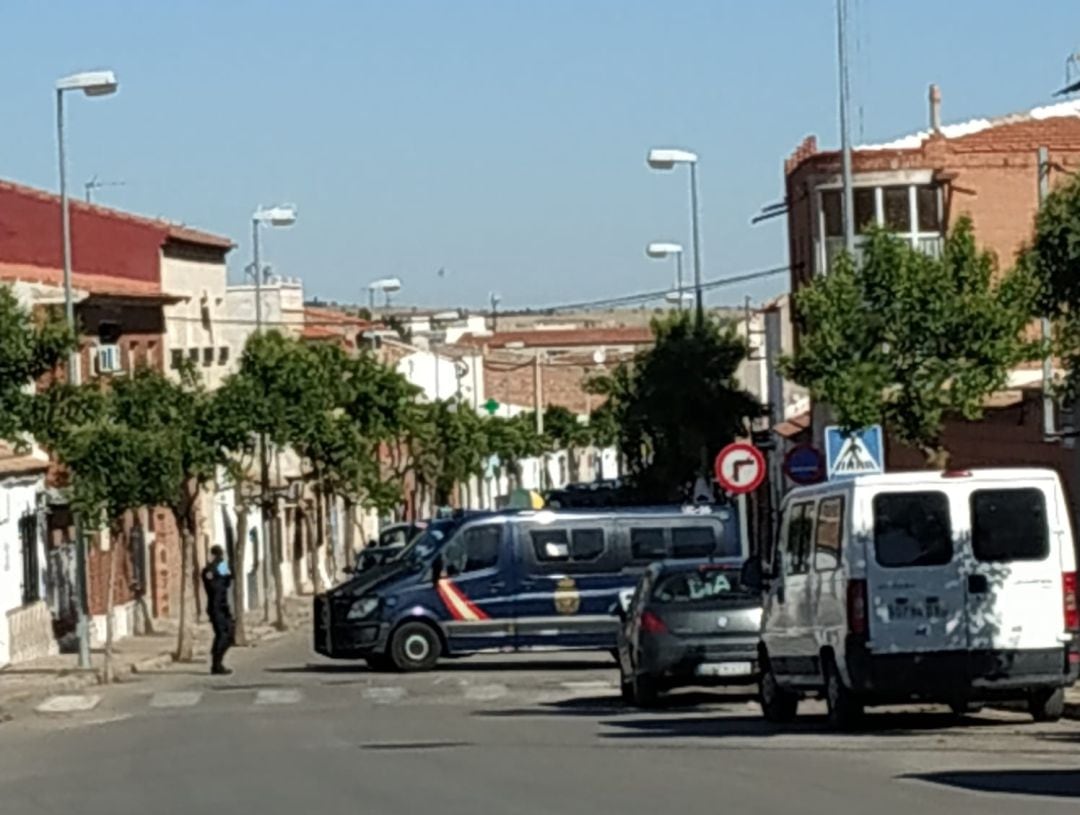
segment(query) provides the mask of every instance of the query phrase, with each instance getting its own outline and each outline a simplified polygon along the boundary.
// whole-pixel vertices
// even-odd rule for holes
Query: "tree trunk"
[[[325,561],[326,549],[328,542],[326,534],[325,493],[320,482],[315,489],[315,525],[316,529],[312,559],[312,564],[314,573],[313,586],[315,594],[322,594],[326,589],[323,579],[323,571],[321,567]]]
[[[249,510],[244,504],[237,504],[237,535],[235,549],[235,561],[233,565],[233,598],[234,624],[234,644],[244,648],[248,643],[246,635],[245,616],[246,558],[246,550],[248,534]]]
[[[115,669],[113,658],[114,630],[115,630],[114,615],[115,587],[117,579],[118,564],[123,553],[123,543],[126,538],[121,527],[115,524],[109,533],[112,539],[106,600],[106,632],[104,650],[102,680],[103,684],[111,684],[115,679]]]
[[[190,519],[190,512],[185,518],[182,514],[174,513],[174,517],[181,536],[181,587],[179,621],[176,650],[173,659],[178,662],[192,662],[194,657],[194,619],[196,612],[197,594],[193,589],[192,574],[196,571],[195,556],[195,534]]]
[[[270,526],[271,553],[270,555],[275,593],[275,611],[274,628],[280,631],[288,630],[285,615],[283,583],[281,573],[281,567],[283,560],[282,536],[275,502],[271,507]]]

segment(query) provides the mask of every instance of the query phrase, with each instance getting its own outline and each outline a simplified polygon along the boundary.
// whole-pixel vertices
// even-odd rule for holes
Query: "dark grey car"
[[[622,620],[619,638],[618,656],[624,700],[643,707],[655,705],[661,692],[678,687],[753,684],[758,676],[758,647],[762,608],[761,596],[747,567],[739,562],[725,561],[704,563],[658,562],[647,567],[626,609],[620,609]]]

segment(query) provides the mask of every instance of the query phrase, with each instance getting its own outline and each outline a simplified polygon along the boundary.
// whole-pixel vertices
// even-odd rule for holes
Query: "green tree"
[[[828,275],[820,276],[795,296],[798,316],[804,328],[797,353],[782,363],[786,375],[809,390],[813,399],[829,405],[838,424],[851,432],[880,422],[900,441],[923,451],[930,465],[944,467],[948,457],[941,438],[944,421],[950,413],[977,420],[987,396],[1005,386],[1010,369],[1021,361],[1035,357],[1040,349],[1022,335],[1032,316],[1037,283],[1024,266],[1000,276],[992,254],[977,250],[970,221],[961,219],[946,240],[941,257],[932,257],[879,229],[870,233],[859,264],[843,254]]]
[[[484,421],[485,453],[499,457],[500,470],[504,469],[508,476],[512,490],[520,487],[522,477],[521,464],[524,459],[538,457],[544,453],[547,447],[547,441],[535,431],[535,414],[526,412],[510,417],[492,416]]]
[[[747,352],[746,345],[730,325],[711,317],[699,326],[689,313],[678,313],[654,322],[655,346],[639,353],[630,364],[621,364],[610,374],[593,380],[591,387],[608,398],[605,407],[617,426],[620,451],[629,468],[628,476],[641,501],[680,501],[687,487],[707,470],[712,459],[723,446],[746,431],[747,419],[759,415],[761,407],[752,395],[741,388],[735,374]],[[601,429],[610,435],[610,424]]]
[[[1069,181],[1053,191],[1043,203],[1036,217],[1033,244],[1021,255],[1021,265],[1035,275],[1040,286],[1039,303],[1041,312],[1055,319],[1056,325],[1054,352],[1064,360],[1068,373],[1066,384],[1067,396],[1074,400],[1080,392],[1080,279],[1080,177],[1072,176]]]
[[[0,284],[0,438],[23,447],[28,441],[28,432],[32,429],[35,411],[34,396],[28,387],[57,366],[74,346],[74,335],[56,313],[48,312],[38,319],[20,305],[11,288]]]
[[[546,408],[544,412],[544,431],[550,442],[550,448],[557,450],[565,449],[567,453],[571,481],[578,481],[580,477],[580,457],[584,448],[590,444],[591,436],[588,426],[579,420],[576,414],[562,406],[553,405]]]

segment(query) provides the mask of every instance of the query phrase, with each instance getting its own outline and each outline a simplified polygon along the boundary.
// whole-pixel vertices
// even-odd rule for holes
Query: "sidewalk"
[[[37,659],[0,670],[0,723],[7,718],[6,709],[52,695],[68,693],[100,683],[104,657],[101,648],[91,652],[91,670],[78,670],[76,654],[64,654]],[[115,642],[113,649],[116,680],[122,682],[132,674],[156,671],[173,664],[172,655],[176,645],[177,623],[173,620],[154,621],[155,634],[129,637]],[[311,599],[307,597],[288,598],[286,605],[286,621],[290,630],[304,626],[310,618]],[[272,626],[261,623],[261,615],[253,615],[258,622],[248,618],[246,624],[249,647],[277,638],[282,634]],[[195,625],[194,664],[208,663],[209,646],[212,635],[209,624],[203,622]]]

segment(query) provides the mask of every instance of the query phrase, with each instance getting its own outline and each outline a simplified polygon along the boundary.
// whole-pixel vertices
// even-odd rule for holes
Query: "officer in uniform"
[[[202,580],[207,597],[207,613],[213,629],[214,637],[211,650],[212,658],[211,674],[229,675],[232,671],[223,665],[224,654],[233,643],[234,624],[229,601],[229,592],[232,582],[232,575],[224,556],[224,552],[221,546],[215,544],[210,550],[211,560],[201,572]]]

